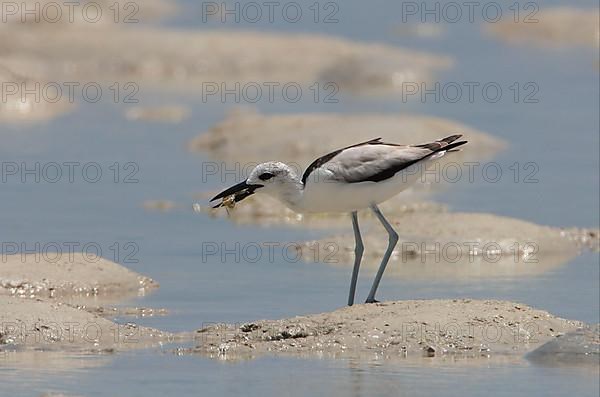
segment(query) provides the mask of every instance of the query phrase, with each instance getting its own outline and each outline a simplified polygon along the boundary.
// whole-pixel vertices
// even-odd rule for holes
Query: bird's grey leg
[[[370,206],[372,210],[379,220],[383,225],[388,233],[389,237],[389,241],[388,246],[381,263],[376,275],[372,286],[369,294],[367,298],[366,303],[371,303],[376,302],[375,297],[376,292],[382,277],[387,264],[395,246],[398,240],[398,235],[383,215],[375,203]]]
[[[354,233],[355,241],[355,255],[354,264],[351,281],[349,294],[348,301],[348,306],[352,306],[354,302],[355,293],[359,269],[364,249],[359,228],[357,212],[353,211],[351,214]]]

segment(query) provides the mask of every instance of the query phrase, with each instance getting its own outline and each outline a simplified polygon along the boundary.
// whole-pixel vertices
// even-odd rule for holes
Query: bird
[[[388,244],[365,303],[376,303],[375,295],[390,257],[399,238],[398,234],[379,209],[378,205],[403,191],[419,178],[417,169],[435,161],[449,153],[459,151],[458,147],[468,143],[464,140],[458,140],[463,135],[457,134],[428,143],[413,145],[403,145],[384,142],[380,137],[336,150],[314,160],[305,170],[301,178],[290,166],[278,161],[270,161],[259,164],[253,168],[247,179],[219,193],[211,199],[210,203],[220,199],[213,208],[225,207],[232,208],[235,204],[256,193],[267,194],[276,198],[296,213],[350,213],[355,239],[354,261],[347,304],[351,307],[354,303],[358,275],[364,249],[358,221],[358,210],[370,209],[389,234]]]

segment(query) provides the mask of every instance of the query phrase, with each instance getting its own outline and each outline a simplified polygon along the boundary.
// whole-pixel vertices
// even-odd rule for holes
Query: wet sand
[[[115,316],[142,317],[167,314],[166,310],[140,307],[113,307],[109,305],[134,297],[144,295],[158,288],[158,283],[148,277],[141,275],[107,259],[78,253],[56,256],[50,253],[5,255],[0,265],[0,351],[7,360],[2,363],[19,368],[30,368],[40,365],[39,360],[55,362],[58,369],[82,368],[91,365],[71,357],[71,352],[109,354],[122,350],[152,348],[174,340],[175,336],[171,333],[137,325],[134,321],[119,324],[108,319]]]
[[[392,217],[391,223],[399,232],[401,238],[392,255],[390,265],[386,270],[390,275],[411,280],[455,280],[485,278],[528,277],[546,272],[566,263],[579,253],[578,245],[564,237],[560,229],[491,214],[442,212],[434,214],[423,212],[409,212]],[[326,237],[301,244],[299,248],[304,260],[311,261],[313,257],[331,259],[326,263],[351,266],[354,258],[354,236],[348,226],[345,233]],[[368,212],[363,215],[363,225],[368,225],[368,232],[363,234],[363,242],[366,248],[363,263],[365,269],[376,270],[383,252],[387,247],[387,233]]]
[[[529,45],[544,48],[561,48],[584,47],[596,49],[600,46],[599,9],[595,8],[586,9],[571,7],[551,7],[542,8],[537,12],[528,16],[524,15],[522,20],[516,21],[510,18],[503,19],[497,23],[484,24],[487,32],[497,38],[510,44]]]
[[[58,254],[49,253],[4,255],[0,267],[0,296],[8,295],[31,298],[53,298],[68,299],[74,297],[117,297],[121,299],[134,296],[142,295],[158,287],[158,283],[150,278],[134,272],[116,263],[100,257],[78,253],[69,254],[65,252]]]
[[[197,331],[175,334],[137,325],[133,322],[115,323],[108,317],[168,315],[165,310],[148,308],[116,308],[68,303],[75,296],[108,296],[118,300],[122,293],[142,284],[156,288],[156,282],[104,259],[94,266],[82,260],[66,264],[24,262],[14,259],[0,267],[0,279],[17,281],[16,274],[24,280],[24,268],[31,272],[24,283],[8,281],[0,297],[0,351],[11,356],[8,362],[26,368],[38,365],[41,356],[33,350],[47,349],[63,368],[78,368],[82,363],[67,356],[74,352],[90,352],[96,354],[109,354],[130,349],[157,348],[166,343],[194,344],[194,348],[175,349],[176,354],[198,354],[227,359],[253,358],[268,354],[288,354],[304,357],[343,357],[416,359],[438,357],[461,357],[463,364],[470,365],[471,359],[488,358],[520,357],[556,337],[586,327],[583,323],[560,318],[515,302],[478,300],[430,300],[389,302],[341,308],[332,312],[279,320],[263,320],[245,324],[211,326]],[[570,342],[571,349],[589,340],[580,338]],[[551,360],[550,349],[546,349],[544,360]]]
[[[559,336],[582,327],[582,323],[556,317],[547,312],[514,302],[464,299],[460,300],[424,300],[388,302],[356,305],[342,308],[332,312],[277,320],[263,320],[242,324],[223,324],[206,327],[196,331],[196,347],[183,352],[194,353],[228,359],[254,358],[267,354],[281,354],[314,357],[405,358],[410,359],[456,357],[462,358],[501,357],[508,355],[522,355]]]
[[[89,83],[104,91],[104,100],[127,103],[138,98],[138,92],[182,92],[219,102],[221,91],[249,83],[260,88],[266,97],[270,91],[264,82],[277,82],[280,88],[289,83],[307,92],[314,84],[333,83],[335,90],[350,90],[357,94],[394,91],[405,82],[418,83],[432,80],[435,74],[452,66],[453,61],[450,57],[374,43],[361,43],[337,37],[314,34],[288,34],[245,31],[176,30],[153,23],[180,11],[176,5],[162,0],[145,1],[133,15],[141,23],[113,23],[111,11],[113,2],[102,0],[94,3],[107,14],[96,24],[82,19],[82,12],[74,12],[72,23],[65,15],[55,24],[42,19],[38,22],[32,17],[21,23],[19,13],[5,15],[7,22],[0,24],[0,81],[17,85],[6,90],[7,98],[0,108],[0,121],[15,123],[48,121],[72,110],[76,104],[89,100],[82,88]],[[124,114],[128,119],[177,123],[186,118],[189,113],[178,105],[155,108],[131,108]],[[34,101],[30,95],[22,102],[22,83],[27,90],[49,97]],[[18,5],[43,9],[51,1],[35,2],[29,0]],[[131,10],[131,3],[125,3],[122,18]],[[64,83],[74,81],[80,85],[70,88]],[[120,94],[115,101],[115,92]]]
[[[460,213],[450,212],[442,205],[427,201],[418,201],[413,195],[406,201],[404,193],[379,206],[399,233],[400,239],[392,255],[390,265],[385,272],[391,276],[414,280],[431,279],[456,279],[502,277],[512,276],[525,277],[547,272],[566,263],[584,250],[597,252],[599,245],[598,230],[576,229],[564,229],[536,224],[512,218],[483,213]],[[202,211],[216,217],[226,217],[233,222],[241,224],[255,224],[265,227],[282,225],[317,230],[326,235],[315,240],[289,242],[297,251],[293,253],[307,262],[320,262],[328,265],[351,267],[354,259],[354,237],[349,216],[344,214],[299,215],[288,209],[278,201],[270,197],[250,197],[232,210],[226,211],[200,207]],[[359,211],[359,216],[365,248],[362,265],[366,271],[376,271],[380,259],[387,246],[387,233],[369,210]],[[202,199],[206,201],[211,194],[206,194]]]
[[[252,83],[277,82],[281,85],[291,83],[308,86],[318,82],[333,82],[338,88],[364,92],[386,91],[396,88],[404,82],[422,82],[431,80],[436,71],[448,69],[453,61],[447,57],[380,44],[354,42],[341,38],[312,34],[275,34],[250,31],[182,31],[150,26],[123,27],[117,24],[94,26],[73,24],[66,27],[51,24],[38,26],[34,29],[18,24],[10,26],[16,34],[0,36],[0,47],[6,55],[2,58],[2,66],[14,70],[34,80],[114,82],[134,82],[145,89],[202,93],[206,84],[237,83],[241,84]]]
[[[469,141],[469,149],[454,154],[452,161],[480,160],[489,158],[506,147],[506,143],[486,133],[452,120],[435,117],[404,114],[399,115],[379,114],[330,114],[326,113],[312,114],[295,114],[265,115],[251,109],[240,109],[230,113],[225,119],[199,135],[188,143],[189,150],[205,153],[213,159],[243,166],[254,163],[272,160],[283,161],[294,166],[304,168],[316,158],[328,152],[345,146],[381,136],[386,141],[410,144],[428,142],[453,134],[463,134]],[[277,153],[277,158],[273,158],[273,153]],[[450,160],[442,158],[442,163]],[[295,138],[302,136],[301,141]]]
[[[0,296],[0,323],[3,327],[0,331],[0,349],[9,351],[17,349],[37,349],[44,348],[53,350],[99,352],[111,353],[117,350],[126,350],[136,348],[148,348],[172,340],[173,335],[169,333],[131,323],[119,324],[84,310],[80,310],[67,304],[55,301],[48,301],[15,297]]]
[[[187,107],[179,105],[172,105],[168,106],[163,106],[147,107],[141,106],[135,106],[130,108],[125,111],[125,117],[129,120],[149,123],[154,122],[177,124],[189,117],[190,110]]]
[[[154,310],[147,308],[122,308],[114,310],[98,305],[118,302],[125,299],[146,294],[158,287],[158,283],[148,277],[141,275],[107,259],[76,253],[56,259],[52,254],[20,254],[4,256],[0,268],[0,345],[5,345],[2,350],[11,350],[10,346],[18,348],[38,348],[42,346],[58,349],[93,351],[111,351],[116,349],[149,347],[169,338],[171,334],[133,324],[118,325],[104,317],[120,315],[140,316],[156,314]]]

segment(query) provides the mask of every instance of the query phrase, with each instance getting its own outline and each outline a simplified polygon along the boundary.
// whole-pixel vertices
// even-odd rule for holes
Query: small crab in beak
[[[257,184],[248,184],[244,181],[223,191],[211,199],[210,202],[220,199],[222,200],[211,208],[225,207],[228,209],[233,209],[236,203],[241,201],[248,197],[254,193],[256,189],[263,187],[263,185]]]

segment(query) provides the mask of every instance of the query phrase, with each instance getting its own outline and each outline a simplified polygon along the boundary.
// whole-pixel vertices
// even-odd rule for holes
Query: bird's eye
[[[274,177],[276,175],[266,172],[268,173],[264,173],[260,175],[259,174],[259,179],[263,181],[269,180],[270,179]]]

